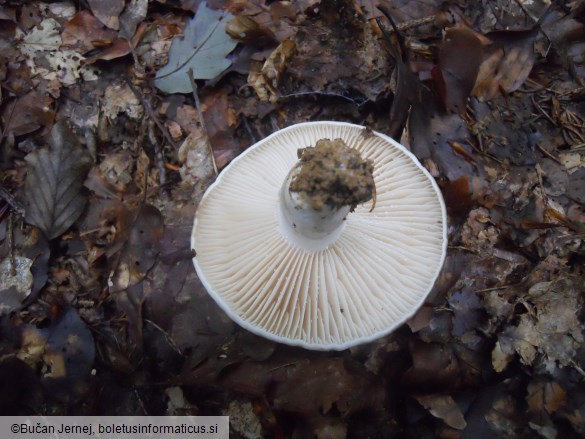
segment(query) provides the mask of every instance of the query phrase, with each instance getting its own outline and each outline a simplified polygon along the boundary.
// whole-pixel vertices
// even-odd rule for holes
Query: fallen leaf
[[[124,0],[88,0],[89,5],[94,15],[105,25],[111,29],[118,30],[120,29],[119,15],[124,10],[125,4]]]
[[[77,219],[81,214],[86,203],[86,199],[82,192],[83,181],[87,174],[91,160],[88,153],[81,145],[78,139],[64,121],[55,124],[48,139],[49,147],[38,150],[27,155],[25,159],[28,166],[28,170],[25,185],[26,214],[25,218],[27,222],[40,228],[46,235],[48,239],[56,238],[65,232]]]
[[[91,68],[82,64],[83,56],[72,50],[60,49],[62,42],[60,31],[61,26],[54,18],[47,18],[36,27],[32,29],[30,33],[26,35],[20,47],[32,74],[37,75],[48,81],[58,79],[63,85],[70,85],[74,83],[81,77],[87,80],[93,80],[97,79],[95,71]]]
[[[306,20],[299,28],[294,39],[296,46],[295,54],[287,65],[287,85],[293,94],[299,90],[309,90],[316,92],[336,93],[343,96],[356,92],[374,102],[390,91],[389,73],[391,65],[390,58],[381,45],[369,22],[362,16],[356,13],[354,5],[338,9],[335,3],[321,2],[318,17]]]
[[[453,324],[453,335],[460,336],[466,332],[479,327],[484,316],[483,306],[478,297],[472,290],[465,289],[454,293],[449,298],[449,304],[454,313]]]
[[[128,84],[124,82],[114,83],[108,86],[105,91],[104,97],[102,101],[102,109],[104,116],[112,120],[116,119],[118,114],[122,113],[133,119],[141,119],[144,113],[144,109],[142,106],[140,101]]]
[[[148,9],[148,0],[131,0],[127,3],[123,12],[120,16],[120,36],[128,40],[131,40],[135,34],[138,25],[146,18]]]
[[[474,164],[467,158],[473,155],[471,148],[467,144],[470,134],[465,123],[459,114],[455,113],[447,114],[431,100],[423,99],[420,104],[414,106],[411,111],[408,122],[411,148],[419,160],[430,159],[437,165],[441,174],[451,181],[455,181],[462,177],[470,178],[476,174]],[[455,142],[465,149],[465,155],[461,154],[452,146]]]
[[[472,30],[464,27],[447,29],[444,41],[439,48],[439,57],[438,68],[432,72],[437,78],[440,94],[447,111],[462,114],[466,112],[467,101],[476,81],[482,59],[482,48],[481,43]]]
[[[35,90],[33,90],[28,93],[5,105],[2,111],[2,120],[6,131],[16,136],[32,133],[42,127],[50,127],[53,122],[55,117],[55,113],[52,107],[54,100],[53,98]]]
[[[284,40],[268,57],[260,70],[251,67],[248,77],[248,82],[256,92],[261,101],[275,103],[279,96],[277,90],[282,75],[288,63],[294,52],[295,44],[292,40]]]
[[[50,393],[53,397],[64,402],[71,403],[76,401],[84,395],[88,388],[91,376],[91,372],[94,362],[95,350],[93,336],[74,308],[67,308],[53,321],[49,330],[49,334],[43,355],[43,362],[47,366],[42,378],[42,384]]]
[[[526,399],[530,413],[538,414],[544,412],[551,414],[555,413],[566,404],[567,395],[565,390],[556,381],[548,382],[541,380],[533,380],[528,386]]]
[[[583,280],[563,274],[558,279],[548,282],[541,282],[534,285],[529,289],[527,299],[534,307],[534,312],[521,314],[518,324],[509,326],[500,334],[492,357],[495,367],[500,370],[507,365],[513,352],[518,354],[523,364],[531,366],[539,357],[547,370],[552,373],[559,366],[570,366],[574,363],[574,359],[579,345],[584,339],[582,328],[576,313],[582,306]]]
[[[94,16],[87,11],[83,10],[77,13],[65,26],[61,35],[63,47],[76,51],[83,54],[103,45],[107,45],[117,38],[117,32],[107,28]]]
[[[462,413],[457,404],[450,395],[431,394],[429,395],[425,395],[415,396],[416,400],[434,416],[444,421],[449,426],[458,430],[463,430],[467,425]]]
[[[233,16],[228,12],[216,11],[208,8],[203,1],[197,10],[195,17],[187,23],[184,32],[184,38],[174,38],[169,54],[169,61],[166,66],[159,70],[156,75],[155,84],[158,89],[167,93],[189,93],[193,90],[188,75],[189,69],[193,70],[194,79],[212,79],[216,77],[231,65],[231,61],[225,58],[237,46],[237,41],[233,40],[225,31],[225,25]]]
[[[0,315],[6,314],[3,305],[4,300],[3,293],[11,288],[15,289],[20,303],[30,294],[33,283],[33,277],[30,269],[32,265],[33,261],[29,258],[18,256],[14,256],[14,258],[6,257],[0,261]]]
[[[211,147],[209,139],[202,129],[197,133],[190,133],[179,149],[178,153],[178,157],[182,165],[179,171],[184,185],[192,188],[191,195],[194,200],[200,200],[205,190],[209,184],[215,173]]]
[[[526,31],[497,31],[488,33],[484,39],[484,57],[479,69],[476,82],[472,94],[483,100],[489,100],[499,96],[501,92],[510,93],[517,90],[524,83],[531,71],[535,61],[534,40],[538,33],[538,26]]]
[[[226,23],[225,31],[232,38],[239,41],[246,42],[252,41],[258,38],[265,37],[273,37],[273,36],[270,30],[262,27],[253,19],[245,15],[237,15]]]

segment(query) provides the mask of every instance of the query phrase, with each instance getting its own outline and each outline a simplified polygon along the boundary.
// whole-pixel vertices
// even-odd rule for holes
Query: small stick
[[[188,74],[191,85],[196,107],[198,114],[201,126],[207,139],[208,151],[212,161],[214,172],[217,177],[218,171],[213,151],[204,119],[198,94],[198,88],[194,79],[194,74],[192,68],[188,69]]]
[[[155,123],[165,138],[169,143],[172,146],[176,149],[178,148],[170,135],[164,126],[156,116],[154,112],[149,104],[144,97],[140,92],[134,85],[128,77],[124,76],[123,78],[137,98],[138,98],[150,117]]]

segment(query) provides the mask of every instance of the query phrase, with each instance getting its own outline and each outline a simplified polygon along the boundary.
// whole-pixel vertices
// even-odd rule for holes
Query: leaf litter
[[[1,55],[2,100],[0,223],[0,373],[2,414],[231,414],[233,437],[581,437],[585,432],[583,322],[584,206],[582,63],[578,55],[583,13],[579,6],[527,1],[468,3],[315,0],[298,2],[266,1],[153,2],[131,1],[45,4],[13,2],[1,10],[7,49]],[[400,137],[438,181],[449,211],[449,254],[441,278],[428,301],[408,324],[382,339],[342,352],[310,352],[260,339],[235,325],[205,292],[192,267],[189,239],[197,202],[220,169],[249,146],[278,129],[304,120],[346,120]],[[196,60],[194,80],[182,71],[179,94],[157,87],[166,58],[184,63],[203,42],[179,37],[205,16],[221,33],[214,37],[227,45],[205,48],[213,61]],[[90,63],[99,74],[92,81],[80,74],[80,65]],[[196,76],[202,62],[212,66],[209,80]],[[80,64],[55,66],[55,60],[65,63],[70,51]],[[49,177],[52,162],[59,172]]]

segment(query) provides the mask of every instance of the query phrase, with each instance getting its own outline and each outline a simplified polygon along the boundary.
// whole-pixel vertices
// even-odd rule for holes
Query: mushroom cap
[[[371,341],[388,334],[414,315],[431,290],[444,262],[447,244],[447,222],[445,205],[440,190],[432,177],[407,149],[389,137],[357,125],[340,122],[308,122],[287,127],[258,142],[232,161],[207,190],[198,207],[192,234],[192,247],[195,251],[194,265],[201,282],[220,307],[243,328],[274,341],[316,350],[340,350]],[[340,138],[349,146],[358,149],[364,158],[373,160],[376,189],[375,209],[371,211],[373,200],[358,206],[347,218],[341,232],[334,242],[317,250],[295,243],[293,234],[283,232],[279,223],[279,191],[290,170],[298,162],[297,149],[313,145],[322,138]]]

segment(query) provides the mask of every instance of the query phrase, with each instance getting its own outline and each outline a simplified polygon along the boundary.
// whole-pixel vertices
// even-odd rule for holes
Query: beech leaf
[[[53,128],[48,139],[49,147],[40,149],[29,154],[25,157],[28,167],[25,188],[26,213],[25,218],[28,223],[37,226],[44,232],[48,239],[52,239],[61,235],[74,223],[81,214],[87,200],[82,192],[82,186],[91,162],[88,152],[83,148],[69,127],[63,122],[58,122]]]
[[[210,9],[206,6],[206,2],[202,2],[199,6],[195,17],[188,22],[184,30],[183,38],[174,38],[169,54],[169,63],[157,72],[155,84],[158,89],[167,93],[190,93],[192,89],[188,74],[190,68],[195,79],[212,79],[216,77],[231,65],[231,61],[225,58],[237,46],[237,41],[233,40],[225,31],[225,24],[234,16],[229,13]]]

